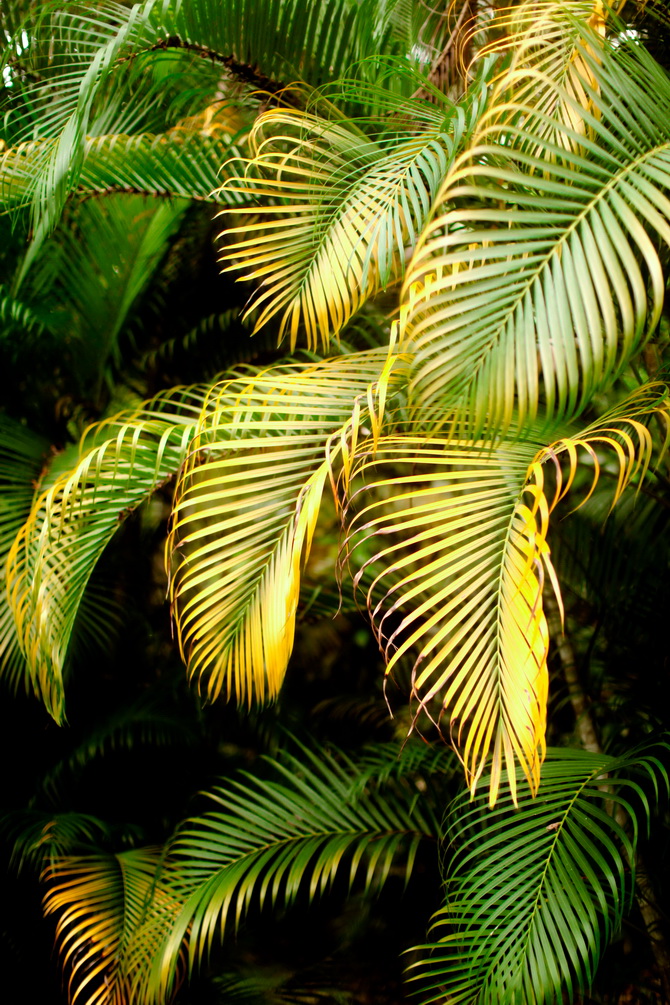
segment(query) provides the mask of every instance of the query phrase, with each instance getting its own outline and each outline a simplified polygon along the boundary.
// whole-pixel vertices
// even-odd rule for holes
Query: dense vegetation
[[[670,1001],[670,955],[664,929],[669,744],[664,621],[670,576],[666,286],[670,243],[670,82],[662,4],[465,0],[433,6],[399,0],[145,0],[141,3],[1,1],[0,352],[4,409],[0,417],[0,647],[7,796],[0,837],[9,868],[2,928],[5,971],[17,973],[24,997],[53,1001],[62,993],[51,952],[55,940],[64,998],[80,1005],[361,1002],[529,1003]]]

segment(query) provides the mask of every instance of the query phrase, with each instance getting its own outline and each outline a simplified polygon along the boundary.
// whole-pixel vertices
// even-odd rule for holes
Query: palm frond
[[[420,845],[435,838],[439,808],[429,800],[420,799],[410,771],[403,779],[362,788],[356,764],[341,754],[311,754],[302,747],[298,755],[285,753],[269,763],[270,778],[245,775],[208,794],[217,808],[182,825],[170,846],[156,889],[156,918],[149,910],[145,929],[139,928],[128,958],[131,969],[137,953],[139,973],[147,958],[154,957],[152,970],[137,978],[140,1002],[164,1001],[172,986],[177,958],[185,938],[188,949],[189,971],[207,957],[215,940],[222,935],[227,924],[237,927],[251,905],[290,905],[303,891],[310,900],[328,891],[339,874],[345,877],[350,887],[360,875],[363,889],[377,892],[387,881],[393,866],[400,866],[408,880]],[[396,761],[397,749],[389,744],[386,759]],[[169,917],[160,907],[169,904]],[[182,905],[175,913],[174,903]]]
[[[302,562],[309,552],[324,487],[331,476],[331,440],[337,453],[352,427],[355,434],[378,394],[384,397],[389,386],[387,349],[353,354],[312,365],[277,366],[249,377],[231,379],[213,388],[178,482],[168,549],[171,572],[170,594],[181,650],[189,671],[211,700],[223,692],[244,704],[276,698],[292,647]]]
[[[45,914],[58,914],[56,936],[64,967],[70,974],[68,985],[69,998],[73,1005],[125,1005],[128,1000],[129,983],[123,965],[129,941],[140,922],[149,896],[160,856],[160,848],[143,848],[119,853],[68,857],[58,860],[49,867],[45,877],[49,887],[44,904]]]
[[[48,447],[47,442],[18,422],[5,416],[0,416],[0,676],[14,691],[26,683],[25,666],[13,617],[6,598],[5,581],[6,560],[16,536],[31,510],[35,493],[35,485],[39,479]]]
[[[533,800],[525,794],[516,807],[511,788],[505,787],[494,810],[489,809],[481,795],[468,803],[467,796],[455,801],[448,816],[447,837],[453,852],[446,876],[446,903],[434,920],[434,942],[421,948],[425,955],[412,979],[419,983],[422,1003],[452,1001],[467,1005],[514,1005],[522,1001],[545,1005],[584,993],[592,983],[598,961],[632,902],[638,828],[649,824],[650,800],[668,788],[668,773],[663,763],[670,749],[666,741],[647,745],[619,759],[570,749],[549,750],[539,791]]]
[[[434,426],[444,425],[444,409],[459,408],[461,432],[501,435],[513,424],[529,429],[540,413],[549,421],[577,416],[596,393],[610,386],[659,321],[664,295],[663,274],[657,246],[670,244],[670,82],[654,62],[623,40],[615,53],[601,45],[602,59],[583,51],[595,84],[582,81],[595,111],[580,109],[592,138],[556,124],[575,145],[545,145],[543,157],[525,151],[545,113],[511,101],[502,122],[495,107],[483,118],[477,144],[458,162],[439,196],[441,209],[425,231],[408,273],[405,336],[415,354],[410,390],[412,415]],[[567,92],[561,98],[574,105]]]
[[[498,118],[508,119],[510,102],[532,108],[543,117],[534,121],[537,130],[526,151],[539,153],[546,143],[570,149],[579,146],[574,134],[582,135],[588,128],[583,112],[594,112],[591,99],[584,87],[585,83],[593,87],[595,83],[584,56],[599,49],[605,31],[624,27],[611,7],[607,7],[596,0],[572,0],[560,4],[552,0],[526,0],[520,4],[500,9],[486,28],[475,22],[471,30],[472,35],[491,33],[495,38],[478,49],[477,60],[506,51],[510,51],[510,58],[495,80],[491,102]]]
[[[537,788],[543,756],[547,689],[546,660],[548,637],[541,595],[546,572],[558,591],[547,542],[550,512],[572,487],[581,453],[592,490],[602,470],[597,451],[605,449],[614,457],[615,486],[611,504],[615,503],[628,483],[643,476],[651,456],[652,438],[640,418],[658,410],[668,416],[657,386],[643,389],[579,435],[569,436],[535,452],[532,439],[495,445],[406,435],[381,437],[376,451],[360,448],[349,479],[364,483],[351,493],[344,514],[346,533],[342,556],[355,568],[354,586],[364,589],[367,608],[390,674],[402,659],[412,658],[412,696],[432,718],[448,713],[450,734],[461,755],[468,783],[473,792],[492,752],[490,801],[495,802],[501,772],[505,766],[514,794],[517,761],[533,791]],[[552,495],[543,468],[550,460],[558,481]],[[560,462],[566,461],[567,477],[562,476]]]
[[[394,104],[398,117],[390,136],[371,139],[354,123],[329,122],[311,114],[280,110],[267,113],[259,119],[250,137],[252,155],[243,177],[239,168],[222,189],[255,200],[251,207],[235,210],[236,216],[258,215],[257,199],[267,200],[261,221],[237,225],[224,231],[223,261],[244,279],[260,282],[249,306],[258,310],[256,329],[279,313],[281,336],[287,334],[293,349],[303,328],[308,346],[327,345],[332,335],[337,335],[366,299],[402,278],[405,262],[427,220],[439,186],[484,102],[484,92],[473,89],[479,101],[470,96],[462,108],[444,104],[440,115],[430,106],[430,116],[420,101],[416,112],[409,100]],[[408,130],[404,116],[409,116],[412,126]]]
[[[44,869],[52,867],[56,860],[81,850],[85,846],[98,847],[108,841],[116,829],[100,819],[89,814],[73,812],[59,812],[28,808],[28,809],[9,811],[0,816],[0,838],[11,846],[10,865],[17,873],[27,868],[37,877]]]
[[[149,284],[183,221],[187,205],[181,199],[158,205],[144,198],[116,196],[104,202],[89,201],[78,207],[68,226],[60,229],[42,256],[41,268],[52,273],[50,286],[54,312],[61,317],[52,323],[52,329],[65,328],[67,338],[77,339],[73,368],[77,373],[81,386],[88,388],[89,397],[95,400],[96,393],[110,367],[120,357],[119,338],[131,319],[138,300]],[[90,331],[97,333],[95,340],[90,338]]]
[[[106,194],[121,192],[228,204],[242,201],[230,190],[221,188],[221,166],[239,153],[239,136],[226,138],[182,131],[171,131],[166,133],[128,135],[118,134],[89,137],[84,143],[81,170],[73,186],[73,193],[79,195]],[[0,205],[5,212],[29,204],[46,157],[55,150],[57,140],[33,140],[10,148],[0,154]]]
[[[13,329],[19,329],[24,333],[41,331],[44,326],[44,319],[40,314],[39,308],[34,304],[27,302],[12,295],[11,291],[6,288],[4,284],[0,283],[0,324],[3,330],[3,337],[7,338],[7,332]]]
[[[104,549],[128,514],[161,484],[175,474],[183,460],[195,423],[186,391],[154,401],[148,409],[94,427],[90,441],[85,442],[75,465],[35,499],[31,512],[12,545],[7,565],[7,588],[32,689],[41,697],[50,713],[60,722],[63,716],[63,668],[76,617],[86,585]],[[190,395],[201,403],[202,389],[192,388]]]

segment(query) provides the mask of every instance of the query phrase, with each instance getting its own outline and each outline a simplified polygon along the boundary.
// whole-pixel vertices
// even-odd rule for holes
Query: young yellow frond
[[[308,555],[326,481],[333,480],[333,465],[341,453],[345,468],[364,421],[379,426],[388,393],[399,380],[385,349],[331,360],[313,366],[275,367],[254,376],[227,381],[215,387],[205,408],[190,453],[179,477],[167,556],[170,569],[170,598],[181,651],[190,672],[210,701],[222,694],[247,704],[275,699],[278,694],[293,645],[301,566]]]
[[[640,416],[657,410],[668,422],[668,412],[653,386],[639,392],[578,436],[563,438],[535,453],[528,443],[481,444],[437,437],[381,436],[376,452],[360,444],[349,475],[353,488],[343,510],[347,530],[342,555],[354,567],[354,586],[363,592],[389,675],[402,663],[412,661],[411,691],[420,709],[438,724],[447,716],[450,737],[461,758],[469,786],[473,792],[488,762],[491,766],[489,799],[494,804],[505,772],[515,799],[517,763],[534,793],[538,788],[545,745],[548,631],[541,601],[546,576],[561,599],[547,544],[551,513],[572,487],[581,471],[579,506],[589,497],[603,471],[614,477],[613,506],[627,485],[643,476],[651,459],[652,439]],[[545,480],[548,460],[551,478]]]

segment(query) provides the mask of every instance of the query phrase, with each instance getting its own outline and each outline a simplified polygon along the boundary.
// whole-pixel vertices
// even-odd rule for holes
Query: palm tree
[[[422,840],[446,841],[445,905],[414,969],[426,1001],[547,1002],[584,993],[633,893],[638,822],[649,818],[650,792],[666,785],[665,742],[645,729],[640,747],[546,751],[549,613],[565,611],[551,550],[555,513],[581,507],[582,525],[634,487],[662,508],[668,412],[659,364],[670,212],[670,83],[643,45],[643,32],[600,3],[529,1],[501,10],[467,0],[444,11],[372,2],[319,5],[273,0],[183,4],[151,1],[132,8],[105,2],[86,15],[78,4],[46,7],[24,25],[7,15],[5,63],[6,137],[0,164],[3,207],[29,223],[29,243],[2,283],[2,316],[39,334],[80,333],[80,383],[95,381],[99,414],[129,356],[123,341],[177,234],[184,234],[193,201],[220,208],[222,266],[247,284],[246,324],[288,343],[288,355],[228,367],[217,380],[163,391],[120,412],[112,406],[71,451],[40,475],[34,495],[19,491],[39,447],[11,445],[12,518],[3,534],[7,604],[3,622],[6,676],[39,696],[57,723],[65,719],[65,669],[93,575],[121,523],[169,483],[175,485],[165,553],[171,613],[188,677],[209,702],[224,696],[248,707],[278,698],[291,655],[298,607],[325,573],[309,555],[335,513],[341,525],[340,550],[330,575],[366,609],[390,679],[407,680],[411,733],[432,729],[449,737],[454,753],[433,747],[391,769],[387,751],[356,758],[288,754],[271,764],[278,780],[228,783],[212,797],[224,807],[179,826],[167,848],[57,857],[48,866],[47,912],[59,912],[59,936],[75,999],[93,1001],[164,1001],[251,903],[289,904],[301,891],[324,892],[341,870],[371,892],[401,864],[408,877]],[[569,667],[569,637],[559,651],[582,730],[590,720]],[[556,549],[568,589],[579,591],[567,531]],[[454,796],[454,765],[459,764],[471,802]],[[92,247],[97,265],[80,278],[71,272]],[[108,279],[112,231],[125,251]],[[61,305],[60,321],[43,313],[44,294]],[[437,807],[450,804],[444,830]]]

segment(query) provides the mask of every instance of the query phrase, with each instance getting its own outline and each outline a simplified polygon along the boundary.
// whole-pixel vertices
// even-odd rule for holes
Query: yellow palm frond
[[[206,405],[178,484],[168,548],[171,602],[181,650],[190,672],[210,700],[222,693],[248,703],[276,698],[292,648],[302,562],[308,554],[325,483],[330,479],[334,457],[344,453],[352,438],[374,435],[376,388],[381,388],[381,408],[390,381],[387,349],[346,356],[310,366],[276,367],[256,375],[224,382],[214,388]]]
[[[194,429],[204,389],[196,387],[159,398],[144,409],[100,424],[90,430],[73,465],[35,499],[30,513],[12,545],[7,562],[7,591],[32,687],[58,722],[64,715],[63,673],[67,652],[82,597],[98,559],[124,519],[164,481],[174,475],[181,464]]]
[[[566,437],[536,451],[531,442],[479,443],[437,437],[381,436],[377,452],[360,447],[350,475],[354,487],[344,512],[347,531],[343,555],[355,569],[354,584],[365,592],[367,606],[390,674],[401,660],[412,659],[412,692],[421,709],[436,720],[448,715],[450,734],[462,760],[473,793],[491,755],[490,801],[494,804],[504,770],[514,791],[516,763],[520,765],[532,791],[537,789],[545,742],[548,632],[541,601],[546,574],[559,592],[547,542],[551,512],[572,486],[579,468],[587,473],[587,498],[601,474],[603,450],[614,459],[614,503],[628,484],[642,476],[651,456],[652,440],[640,417],[658,409],[667,419],[667,408],[659,402],[658,387],[644,390],[578,436]],[[545,473],[547,463],[559,473],[547,483]]]
[[[256,329],[278,314],[280,318],[280,337],[287,334],[293,349],[303,328],[308,347],[326,346],[368,298],[403,276],[407,250],[413,248],[430,211],[431,204],[463,132],[464,118],[443,116],[420,129],[398,128],[397,135],[379,142],[365,135],[354,123],[329,122],[309,113],[279,110],[261,116],[250,138],[252,156],[242,177],[238,167],[222,188],[226,201],[254,200],[250,206],[233,211],[244,223],[228,228],[222,235],[228,242],[222,254],[226,267],[259,284],[248,308],[257,311]],[[266,200],[260,222],[258,218],[258,198]]]

